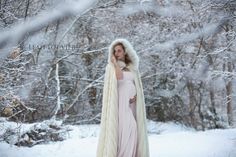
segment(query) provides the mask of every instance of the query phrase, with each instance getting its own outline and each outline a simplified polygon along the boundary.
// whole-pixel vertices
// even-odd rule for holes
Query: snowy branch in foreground
[[[6,52],[6,49],[15,45],[20,41],[27,35],[31,35],[40,30],[44,27],[51,23],[52,23],[62,18],[72,16],[72,15],[83,14],[90,9],[92,5],[96,2],[95,0],[85,1],[80,0],[79,2],[71,1],[62,3],[57,8],[53,10],[49,10],[42,12],[38,15],[34,17],[32,17],[28,19],[22,23],[17,24],[11,28],[7,30],[0,32],[1,35],[0,40],[0,48],[5,50]],[[3,57],[7,55],[7,53],[1,52],[0,57]]]

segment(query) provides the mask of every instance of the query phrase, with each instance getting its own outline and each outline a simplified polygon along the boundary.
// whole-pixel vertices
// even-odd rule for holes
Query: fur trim
[[[114,51],[114,45],[118,44],[116,43],[121,43],[123,44],[125,48],[125,52],[127,53],[130,58],[132,62],[131,65],[127,66],[130,67],[135,70],[137,70],[139,66],[139,57],[138,57],[136,52],[131,44],[128,40],[124,39],[117,39],[113,41],[109,47],[108,62],[108,63],[112,63],[111,61],[111,57]]]

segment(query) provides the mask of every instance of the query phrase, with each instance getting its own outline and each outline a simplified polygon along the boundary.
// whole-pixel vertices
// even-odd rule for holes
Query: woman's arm
[[[117,61],[114,55],[113,55],[111,59],[112,63],[113,63],[115,68],[116,78],[119,80],[123,79],[123,73],[118,64],[117,65]]]

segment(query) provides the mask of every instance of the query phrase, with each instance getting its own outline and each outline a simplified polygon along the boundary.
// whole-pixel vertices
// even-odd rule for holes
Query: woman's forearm
[[[123,79],[123,73],[118,64],[116,63],[114,64],[116,76],[117,80],[119,80]]]

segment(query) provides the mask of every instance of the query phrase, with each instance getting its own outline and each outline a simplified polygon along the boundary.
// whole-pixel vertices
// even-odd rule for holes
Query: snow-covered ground
[[[150,157],[236,157],[236,129],[218,129],[206,131],[196,131],[193,129],[185,127],[183,125],[172,123],[157,123],[149,120],[148,125],[149,138],[150,152]],[[41,144],[30,148],[26,147],[19,147],[5,143],[6,142],[0,142],[0,157],[63,157],[67,156],[72,157],[96,157],[96,150],[98,138],[99,130],[99,125],[83,125],[79,126],[67,126],[73,130],[69,132],[68,131],[67,140],[59,142],[52,142],[48,144]],[[0,135],[4,130],[7,126],[16,127],[17,124],[13,123],[5,124],[1,123],[0,126],[1,128]],[[22,128],[26,128],[22,131],[29,129],[32,125],[27,124],[23,124]]]

